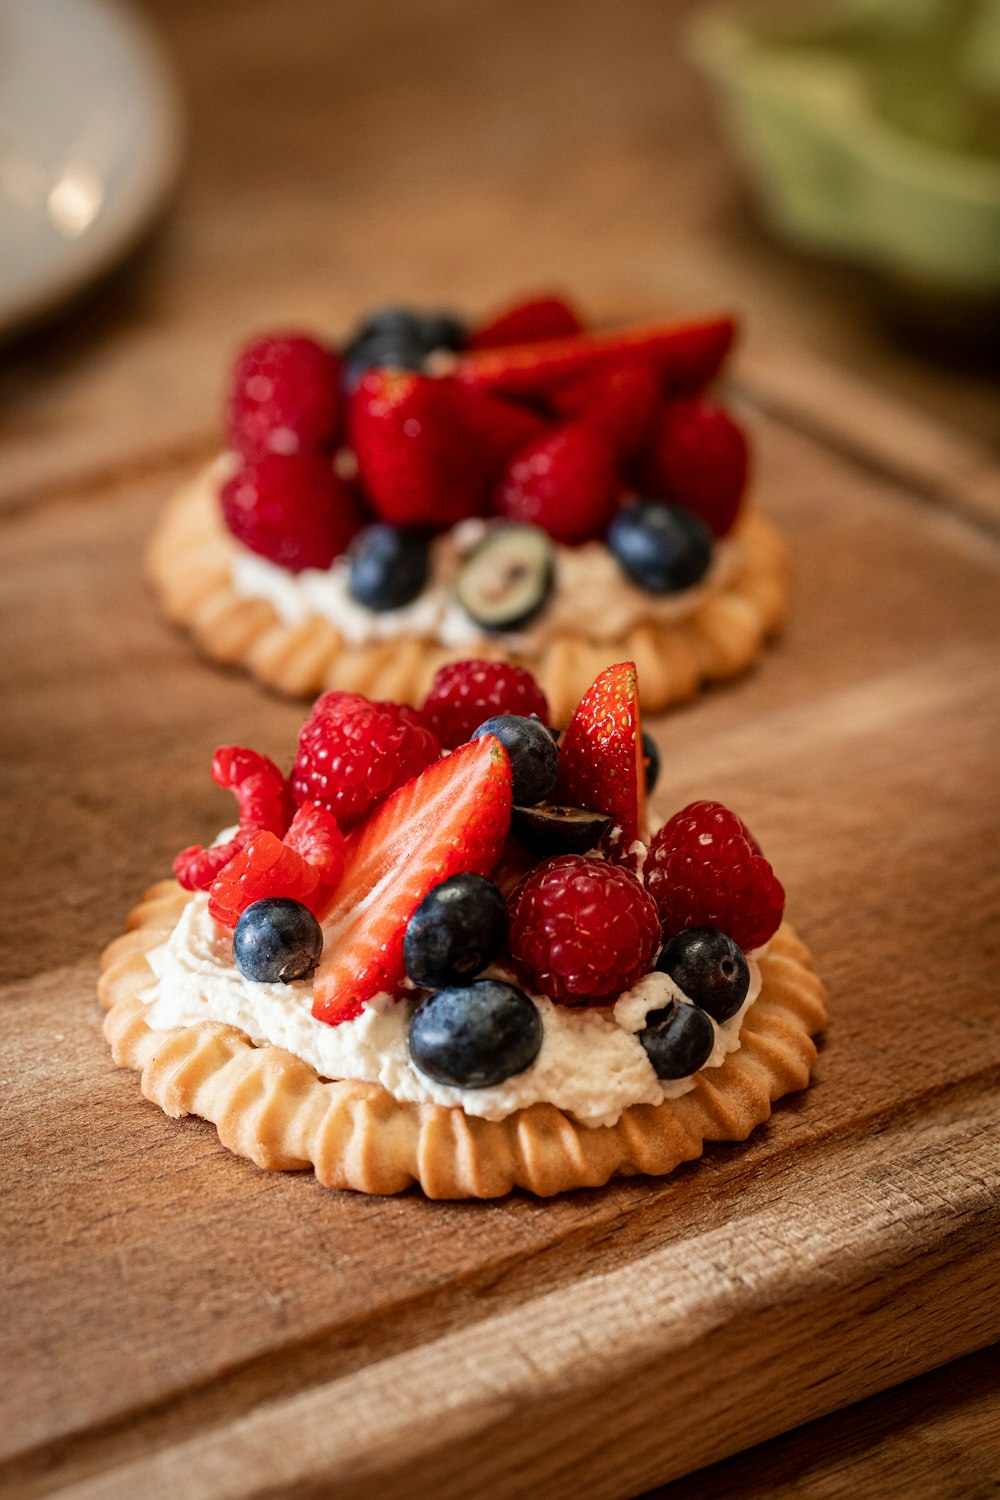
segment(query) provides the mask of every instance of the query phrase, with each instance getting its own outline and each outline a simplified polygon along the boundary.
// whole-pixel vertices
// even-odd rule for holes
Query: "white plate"
[[[179,107],[173,84],[154,41],[134,13],[112,0],[0,0],[0,335],[4,335],[83,287],[129,248],[162,201],[173,180],[179,159]]]

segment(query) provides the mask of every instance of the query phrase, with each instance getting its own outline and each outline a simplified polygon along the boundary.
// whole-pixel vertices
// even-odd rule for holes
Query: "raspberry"
[[[618,507],[619,487],[613,450],[606,439],[577,422],[547,435],[519,450],[511,459],[496,490],[495,505],[498,512],[512,520],[539,525],[557,541],[571,545],[602,536]]]
[[[266,830],[280,838],[288,827],[294,810],[290,790],[285,777],[271,760],[255,751],[239,746],[224,746],[216,748],[212,764],[212,775],[218,786],[233,791],[239,807],[239,829],[228,843],[205,848],[197,844],[180,852],[173,862],[173,870],[180,884],[187,889],[203,889],[209,886],[220,871],[247,843],[256,832]]]
[[[346,694],[308,719],[300,734],[298,752],[292,775],[292,792],[297,803],[313,802],[331,812],[344,830],[355,825],[390,794],[426,768],[441,753],[438,739],[422,722],[415,710],[392,703],[371,702]]]
[[[444,747],[450,749],[468,741],[475,730],[488,719],[502,713],[527,717],[535,715],[548,724],[549,706],[544,693],[530,672],[515,664],[473,659],[447,664],[439,669],[433,679],[422,709],[422,717]]]
[[[515,960],[531,987],[564,1004],[609,1004],[649,970],[662,937],[655,903],[632,874],[620,866],[572,854],[547,859],[520,885],[511,901],[510,949]]]
[[[345,839],[335,818],[328,810],[310,802],[305,802],[299,807],[286,833],[284,842],[317,870],[323,885],[331,889],[338,884],[343,873],[345,861]]]
[[[230,443],[246,457],[258,457],[268,452],[284,455],[317,453],[331,445],[337,431],[339,400],[339,361],[336,355],[309,337],[292,334],[263,336],[242,349],[233,368],[226,413]]]
[[[644,871],[646,886],[656,903],[666,936],[694,927],[715,927],[728,934],[745,951],[766,943],[780,925],[785,901],[784,890],[748,829],[734,813],[715,801],[699,801],[689,805],[666,822],[652,840]]]
[[[243,849],[236,854],[216,877],[209,890],[208,910],[213,918],[227,928],[234,929],[242,912],[251,904],[264,897],[286,897],[311,906],[320,889],[320,873],[297,852],[271,833],[264,831],[254,835]]]
[[[728,533],[737,518],[748,475],[748,449],[745,435],[720,405],[703,398],[672,401],[665,406],[639,478],[646,493],[681,504],[701,517],[717,537]]]
[[[231,533],[248,548],[295,573],[307,568],[325,569],[348,545],[362,523],[360,506],[352,490],[335,473],[328,460],[320,455],[287,457],[271,453],[245,464],[221,489],[222,516]]]

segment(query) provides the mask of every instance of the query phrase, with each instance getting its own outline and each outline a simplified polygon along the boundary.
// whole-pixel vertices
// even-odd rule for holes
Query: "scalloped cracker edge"
[[[404,637],[362,646],[348,644],[331,624],[315,615],[296,627],[282,623],[270,602],[238,594],[232,583],[233,545],[213,499],[212,466],[175,492],[160,517],[147,553],[147,571],[169,620],[189,630],[204,653],[219,663],[246,668],[262,683],[288,696],[310,698],[327,689],[358,691],[370,697],[420,704],[440,665],[468,655],[468,648],[448,649],[422,637]],[[522,657],[488,644],[475,649],[485,659],[510,659],[531,669],[548,697],[554,723],[564,724],[598,673],[613,662],[628,659],[638,664],[643,709],[654,713],[694,696],[703,684],[732,677],[749,668],[787,619],[790,591],[790,563],[787,545],[775,527],[759,513],[750,510],[734,530],[743,561],[733,577],[684,620],[668,624],[645,622],[613,642],[595,643],[567,634],[552,638],[537,657]]]
[[[613,1175],[662,1175],[701,1155],[707,1141],[743,1140],[770,1116],[773,1101],[808,1085],[816,1051],[812,1038],[826,1023],[825,990],[812,968],[809,951],[786,922],[761,960],[762,990],[742,1022],[741,1045],[720,1067],[698,1074],[692,1092],[662,1104],[629,1106],[614,1127],[586,1127],[552,1105],[534,1104],[496,1122],[477,1119],[456,1108],[399,1101],[379,1084],[322,1080],[311,1066],[277,1045],[257,1046],[238,1028],[210,1021],[159,1032],[148,1027],[142,994],[154,980],[146,955],[168,937],[190,896],[170,879],[153,886],[128,918],[126,933],[112,942],[103,954],[99,995],[108,1012],[103,1026],[116,1064],[140,1072],[143,1094],[171,1117],[195,1115],[213,1123],[224,1146],[266,1170],[313,1170],[322,1185],[380,1195],[397,1193],[416,1183],[434,1199],[493,1198],[519,1187],[541,1196],[605,1184]]]

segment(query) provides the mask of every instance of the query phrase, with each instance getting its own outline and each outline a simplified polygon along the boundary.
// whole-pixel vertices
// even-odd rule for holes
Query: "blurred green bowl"
[[[702,10],[688,28],[690,57],[717,87],[734,146],[751,174],[770,226],[797,245],[856,260],[924,292],[993,302],[1000,298],[1000,0],[857,0],[808,15],[718,7]]]

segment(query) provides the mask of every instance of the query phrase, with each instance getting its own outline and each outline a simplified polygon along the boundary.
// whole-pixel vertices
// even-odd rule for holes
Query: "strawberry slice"
[[[650,325],[617,332],[593,334],[497,349],[473,350],[459,356],[454,372],[459,381],[498,393],[527,397],[544,397],[565,380],[627,356],[641,357],[655,366],[666,394],[698,391],[715,376],[732,343],[736,325],[730,316],[706,321],[680,325]]]
[[[485,735],[437,761],[390,796],[348,842],[345,872],[323,920],[324,952],[314,980],[313,1016],[334,1026],[359,1014],[364,1003],[383,991],[393,992],[403,976],[403,942],[408,919],[432,886],[460,871],[487,875],[495,866],[508,831],[511,807],[511,768],[506,752],[495,737]]]
[[[545,295],[523,300],[508,307],[475,330],[468,341],[467,349],[478,350],[574,336],[582,331],[583,325],[575,310],[562,298],[556,295]]]
[[[641,724],[636,667],[631,661],[606,668],[585,693],[560,743],[559,776],[552,800],[558,804],[584,808],[610,816],[621,831],[606,847],[610,856],[620,862],[628,862],[631,845],[642,837],[646,822],[646,794]]]

